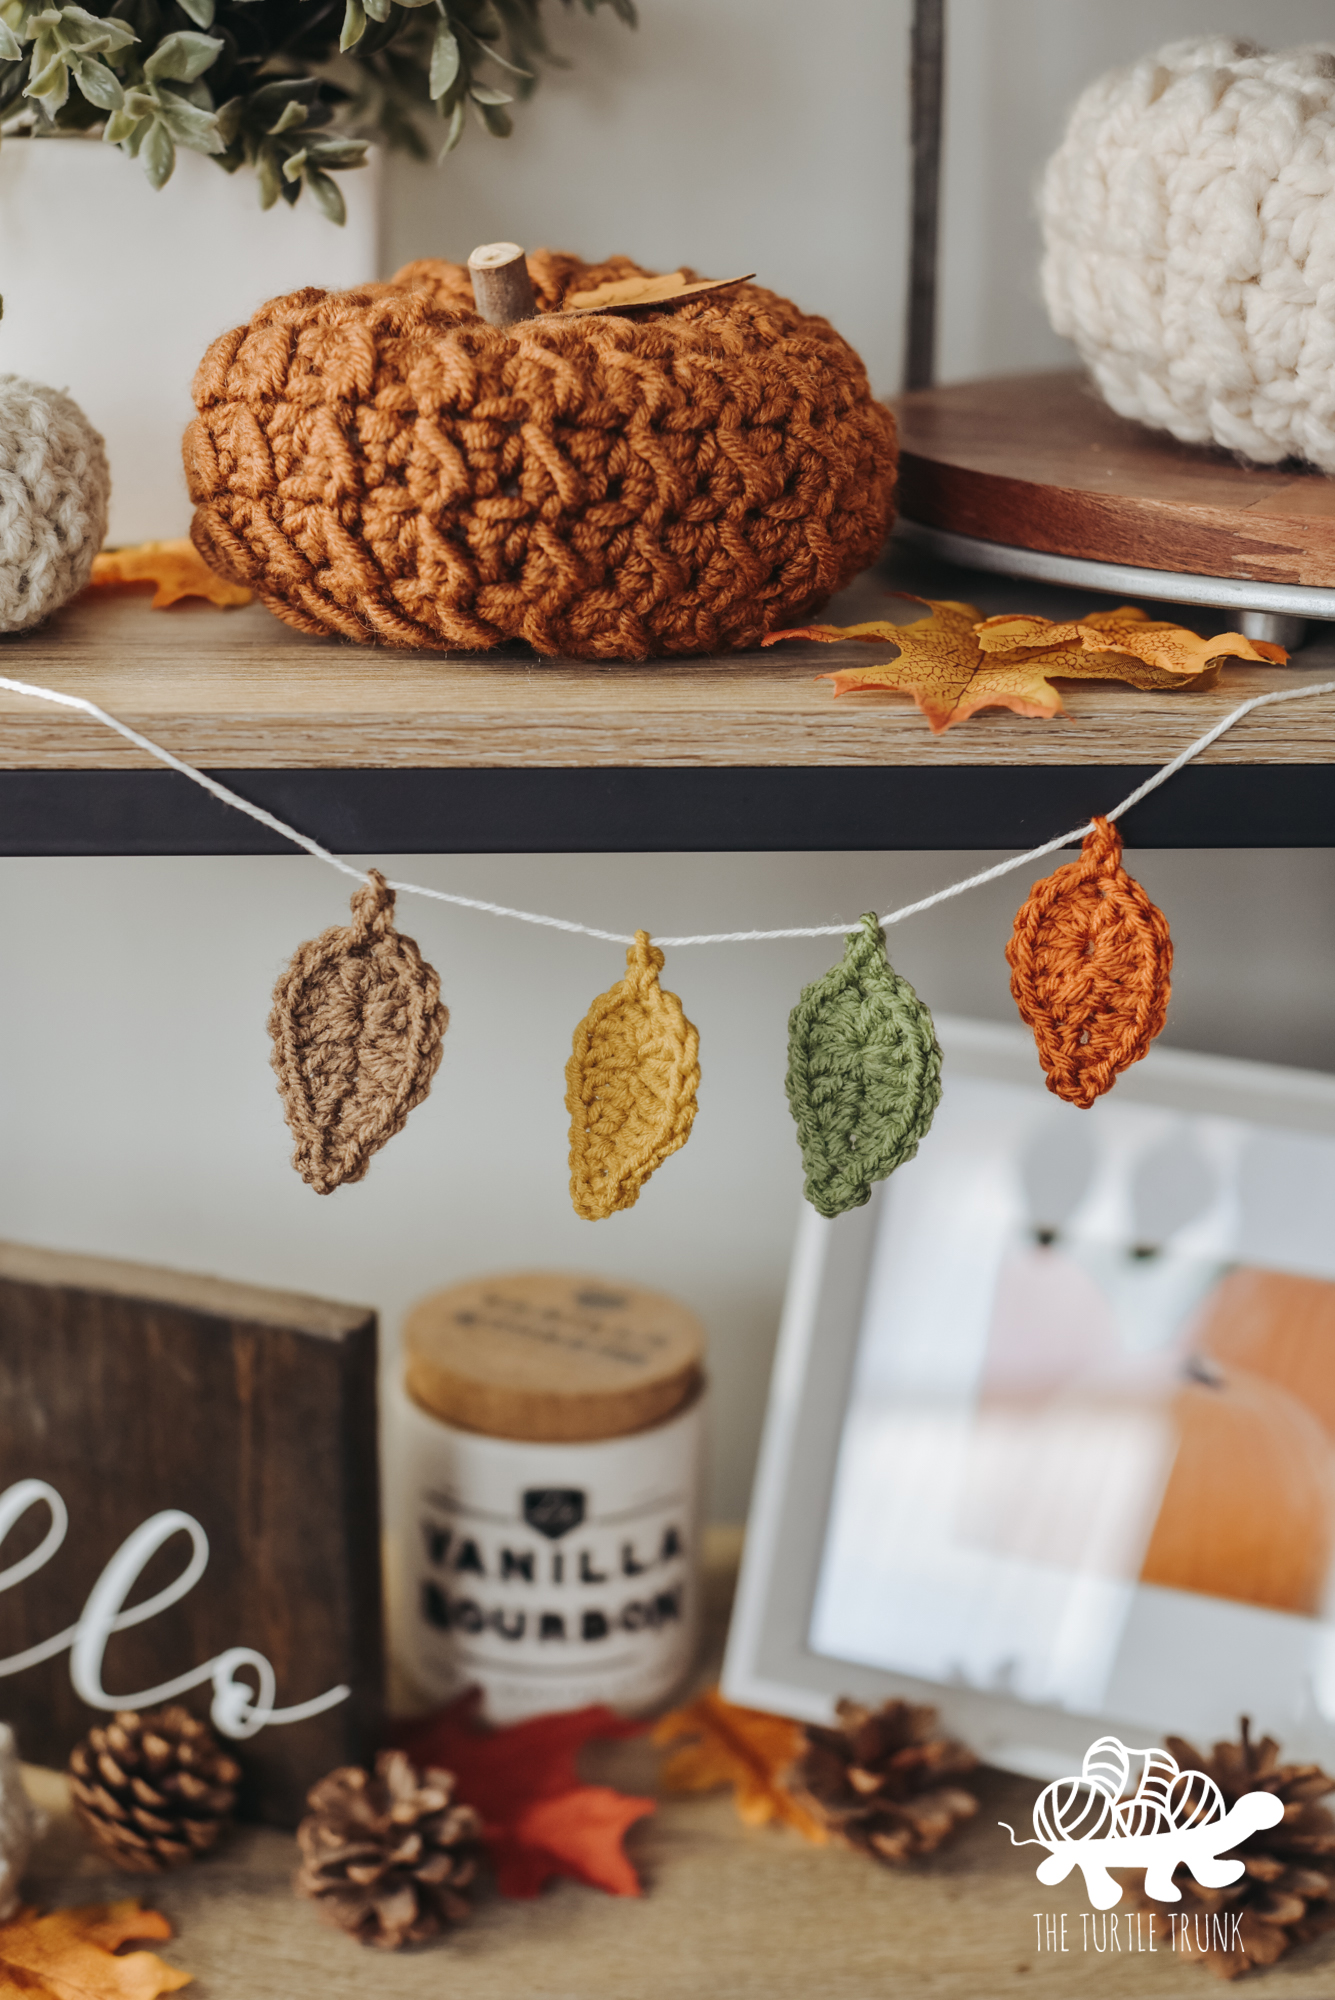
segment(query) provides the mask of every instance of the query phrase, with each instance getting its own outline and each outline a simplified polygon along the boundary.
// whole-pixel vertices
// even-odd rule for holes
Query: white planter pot
[[[190,382],[208,343],[268,298],[309,285],[341,289],[379,276],[379,162],[339,176],[349,212],[343,229],[328,223],[308,197],[261,212],[251,171],[227,175],[210,160],[181,149],[172,181],[155,193],[140,167],[117,149],[89,139],[18,139],[0,146],[0,283],[5,303],[0,332],[0,370],[65,389],[106,439],[112,477],[108,540],[111,545],[185,534],[191,514],[180,458],[180,439],[192,412]]]

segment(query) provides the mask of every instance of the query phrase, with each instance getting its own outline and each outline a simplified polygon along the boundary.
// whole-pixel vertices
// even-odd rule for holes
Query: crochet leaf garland
[[[650,1175],[668,1156],[686,1143],[694,1120],[700,1075],[697,1031],[685,1017],[679,998],[659,986],[665,956],[642,929],[628,951],[625,978],[596,1000],[576,1031],[566,1073],[566,1102],[570,1117],[570,1191],[577,1214],[595,1221],[632,1206]]]
[[[940,1101],[940,1055],[929,1010],[889,963],[877,916],[868,913],[848,938],[843,961],[805,989],[790,1017],[787,1092],[802,1152],[807,1201],[829,1218],[867,1202],[873,1184],[914,1156]]]
[[[1071,1103],[1087,1109],[1127,1066],[1142,1058],[1165,1023],[1173,951],[1166,919],[1121,864],[1122,836],[1106,819],[1096,818],[1077,861],[1064,865],[1035,886],[1017,914],[1006,958],[1011,970],[1011,991],[1024,1021],[1032,1028],[1050,1091]]]
[[[287,1120],[296,1142],[292,1162],[309,1186],[322,1195],[365,1176],[372,1155],[404,1126],[409,1112],[426,1097],[441,1058],[449,1011],[440,1003],[440,980],[413,940],[397,933],[392,922],[395,897],[381,873],[372,869],[368,883],[352,895],[352,925],[332,927],[299,948],[275,988],[268,1026],[273,1042],[272,1066],[277,1074]]]
[[[1284,649],[1231,632],[1203,639],[1183,626],[1152,620],[1134,606],[1093,614],[1083,620],[1058,623],[1036,615],[986,618],[971,604],[913,598],[929,607],[929,616],[903,627],[882,619],[844,627],[818,625],[771,633],[761,641],[766,646],[791,638],[888,642],[899,648],[897,659],[874,667],[841,669],[819,677],[832,680],[836,697],[849,692],[888,691],[910,694],[936,734],[988,707],[1002,707],[1024,716],[1047,719],[1064,712],[1052,677],[1121,680],[1141,689],[1165,692],[1199,691],[1215,685],[1225,656],[1281,665],[1288,659]]]

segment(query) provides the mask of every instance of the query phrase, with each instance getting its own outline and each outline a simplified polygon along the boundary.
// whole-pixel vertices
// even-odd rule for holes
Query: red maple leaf
[[[481,1721],[481,1692],[473,1689],[429,1717],[399,1725],[391,1740],[421,1766],[444,1768],[456,1774],[459,1798],[479,1812],[501,1894],[517,1898],[534,1897],[551,1877],[563,1874],[618,1895],[639,1896],[640,1882],[620,1843],[631,1824],[655,1810],[655,1801],[581,1781],[576,1761],[579,1750],[592,1739],[635,1736],[643,1727],[600,1705],[537,1717],[506,1727],[491,1729]]]

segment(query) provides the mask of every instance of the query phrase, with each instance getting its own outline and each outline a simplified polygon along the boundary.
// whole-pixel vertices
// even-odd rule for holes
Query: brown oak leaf
[[[99,553],[94,560],[90,583],[94,587],[151,583],[157,586],[149,608],[165,608],[186,597],[199,597],[223,608],[251,603],[253,594],[249,589],[216,575],[204,562],[188,537],[171,540],[153,541]]]
[[[806,1747],[802,1726],[785,1718],[729,1704],[714,1689],[662,1717],[651,1734],[656,1744],[686,1741],[665,1760],[660,1776],[665,1790],[679,1792],[703,1791],[733,1785],[738,1816],[748,1825],[762,1825],[774,1821],[792,1826],[815,1844],[826,1844],[826,1829],[791,1793],[785,1780]]]
[[[109,1904],[64,1908],[44,1915],[26,1908],[0,1927],[0,2000],[106,2000],[156,2000],[191,1983],[192,1975],[167,1964],[157,1954],[140,1949],[120,1956],[121,1946],[146,1940],[163,1941],[173,1936],[171,1924],[161,1912],[143,1908],[134,1898]]]
[[[750,273],[732,279],[712,281],[692,279],[684,268],[673,273],[651,277],[637,276],[607,281],[592,290],[568,294],[562,303],[564,311],[580,313],[621,313],[638,308],[675,306],[746,282],[756,274]]]
[[[929,616],[904,626],[880,619],[846,627],[815,626],[768,634],[763,645],[793,638],[894,643],[899,658],[873,667],[840,669],[827,674],[838,696],[849,692],[888,691],[910,694],[936,734],[987,707],[1002,707],[1024,716],[1046,719],[1064,712],[1053,678],[1116,679],[1144,690],[1180,693],[1213,687],[1225,656],[1281,664],[1288,658],[1283,649],[1232,632],[1203,639],[1188,629],[1151,619],[1132,606],[1074,621],[1056,622],[1038,616],[1010,614],[985,620],[972,604],[914,598],[928,606]]]

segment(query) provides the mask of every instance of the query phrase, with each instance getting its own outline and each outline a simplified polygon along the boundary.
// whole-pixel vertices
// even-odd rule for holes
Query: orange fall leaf
[[[165,1941],[172,1936],[171,1922],[159,1911],[144,1909],[135,1899],[115,1903],[60,1909],[44,1915],[28,1908],[0,1926],[0,2000],[106,2000],[156,2000],[191,1983],[191,1975],[168,1964],[153,1952],[137,1950],[121,1955],[121,1948],[130,1943]]]
[[[826,1834],[820,1823],[793,1798],[783,1781],[801,1753],[804,1739],[800,1725],[787,1719],[729,1704],[714,1690],[662,1717],[651,1734],[655,1743],[666,1744],[688,1739],[665,1760],[660,1776],[665,1789],[676,1792],[705,1791],[733,1785],[738,1816],[748,1825],[762,1825],[774,1821],[792,1826],[815,1844],[825,1844]]]
[[[1151,619],[1135,607],[1122,607],[1077,621],[1056,622],[1036,615],[1008,615],[984,619],[974,606],[957,602],[914,599],[928,606],[928,616],[904,626],[882,619],[844,627],[816,625],[767,635],[765,646],[789,638],[895,644],[898,658],[872,667],[839,669],[820,677],[832,680],[836,696],[865,691],[889,691],[910,694],[936,734],[988,707],[1002,707],[1020,715],[1046,719],[1064,712],[1053,678],[1113,679],[1156,692],[1191,692],[1214,686],[1227,656],[1280,665],[1288,659],[1284,649],[1231,632],[1203,639],[1187,628]]]
[[[188,537],[163,541],[152,541],[120,549],[103,551],[95,558],[90,582],[92,586],[130,585],[150,583],[156,586],[151,608],[164,608],[186,597],[201,597],[222,608],[250,603],[253,592],[221,577],[208,568]]]

